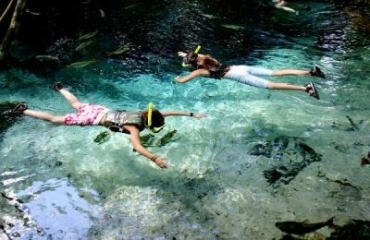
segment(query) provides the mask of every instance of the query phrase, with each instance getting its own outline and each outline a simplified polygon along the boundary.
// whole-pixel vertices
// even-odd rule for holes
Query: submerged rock
[[[282,182],[285,184],[287,184],[297,176],[301,170],[308,166],[311,162],[321,161],[321,155],[319,154],[311,147],[300,138],[292,137],[280,136],[264,143],[259,143],[251,150],[250,155],[261,155],[271,159],[273,166],[272,168],[263,171],[263,175],[267,180],[268,183],[273,184],[278,182]]]
[[[345,219],[345,223],[339,224],[336,216],[334,223],[330,222],[316,223],[312,225],[307,225],[308,226],[318,227],[317,231],[321,227],[327,226],[331,227],[332,231],[329,237],[322,237],[318,238],[314,236],[308,235],[302,235],[294,231],[296,228],[300,230],[302,226],[306,226],[305,223],[289,222],[284,222],[284,226],[289,224],[288,230],[294,229],[293,232],[285,231],[289,234],[283,236],[280,240],[286,240],[290,239],[299,240],[314,239],[337,240],[351,239],[366,240],[370,240],[370,221],[359,220],[347,218]],[[282,223],[279,224],[282,225]]]
[[[1,102],[0,105],[0,133],[1,133],[11,126],[19,117],[19,114],[15,114],[11,111],[21,102]]]
[[[326,239],[329,240],[334,240],[353,239],[359,239],[363,240],[370,239],[370,221],[356,220],[352,219],[349,223],[341,227],[337,227],[335,231]]]

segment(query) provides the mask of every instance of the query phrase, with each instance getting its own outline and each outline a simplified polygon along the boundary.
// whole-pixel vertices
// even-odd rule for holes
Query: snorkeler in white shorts
[[[196,52],[191,52],[187,53],[183,52],[178,52],[178,55],[183,58],[183,65],[188,66],[194,69],[191,73],[186,76],[181,77],[179,76],[175,77],[175,82],[183,83],[187,82],[199,76],[206,76],[217,79],[221,79],[223,78],[239,82],[248,85],[260,88],[279,90],[292,90],[306,92],[311,96],[319,100],[319,95],[312,81],[304,86],[300,86],[287,83],[274,82],[256,76],[259,75],[278,76],[293,75],[306,75],[317,76],[325,79],[325,76],[318,66],[314,66],[311,70],[299,70],[293,69],[273,70],[257,67],[242,65],[234,65],[225,67],[215,59],[209,55],[199,54]]]

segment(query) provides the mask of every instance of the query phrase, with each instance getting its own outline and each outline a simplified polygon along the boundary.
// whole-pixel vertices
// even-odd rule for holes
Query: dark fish
[[[162,138],[158,139],[155,145],[158,146],[162,146],[170,142],[172,139],[174,135],[177,131],[175,128],[174,130],[170,131],[163,136]]]
[[[100,133],[99,133],[95,139],[94,138],[94,142],[99,143],[97,144],[101,144],[108,141],[110,137],[110,132],[108,131],[104,131]]]
[[[312,223],[307,223],[306,221],[300,222],[290,221],[280,222],[276,222],[275,225],[278,228],[282,231],[291,234],[296,234],[300,235],[315,231],[323,227],[328,226],[333,226],[333,221],[334,217],[333,217],[328,220],[324,222]]]
[[[110,52],[106,52],[107,56],[116,56],[124,53],[128,51],[130,49],[126,46],[120,46],[119,48],[114,51]]]
[[[86,67],[86,66],[91,64],[97,62],[96,60],[89,60],[91,61],[87,61],[75,62],[68,65],[65,67],[72,68],[81,68]]]
[[[363,168],[365,165],[369,165],[370,163],[369,159],[365,158],[362,158],[360,164]]]
[[[98,30],[97,30],[93,32],[91,32],[82,36],[78,38],[79,41],[83,41],[91,38],[95,36],[98,32]]]
[[[349,130],[354,131],[356,130],[357,132],[359,129],[357,125],[358,124],[355,124],[353,120],[348,116],[346,116],[346,117],[350,123],[351,127]]]
[[[54,56],[48,55],[37,55],[35,58],[40,61],[58,61],[59,63],[59,58]]]
[[[84,49],[88,46],[92,44],[93,43],[95,42],[93,41],[86,41],[84,42],[83,42],[76,47],[75,51],[80,51]]]
[[[363,168],[365,165],[369,165],[370,163],[370,152],[368,152],[367,157],[365,157],[361,158],[360,164]]]
[[[147,147],[152,145],[153,139],[154,139],[154,135],[149,133],[150,134],[148,134],[141,136],[140,135],[140,140],[143,146]]]

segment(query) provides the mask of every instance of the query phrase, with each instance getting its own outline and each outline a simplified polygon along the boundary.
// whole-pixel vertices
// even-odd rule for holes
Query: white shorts
[[[224,77],[228,79],[236,81],[241,83],[260,88],[267,88],[267,85],[269,81],[265,79],[254,76],[257,75],[266,75],[271,76],[273,72],[274,71],[269,69],[258,67],[254,67],[243,65],[239,65],[237,66],[230,66],[230,70],[226,73]]]

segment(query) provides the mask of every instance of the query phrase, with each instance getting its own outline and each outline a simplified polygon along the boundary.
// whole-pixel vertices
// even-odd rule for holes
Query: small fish
[[[370,164],[370,160],[366,158],[362,158],[360,164],[363,168],[365,165],[369,165]]]
[[[158,140],[155,145],[158,146],[162,146],[170,142],[172,139],[174,135],[177,131],[175,128],[174,130],[170,131],[164,135],[164,136],[159,139]]]
[[[135,4],[132,4],[128,6],[127,5],[124,9],[126,10],[133,9],[137,8],[139,4],[137,3],[133,3]]]
[[[29,9],[26,9],[25,12],[31,15],[36,16],[40,16],[41,14],[37,12],[30,11]]]
[[[71,68],[81,68],[86,67],[86,66],[91,64],[97,62],[96,60],[92,60],[88,61],[84,61],[72,63],[66,66],[66,67]]]
[[[150,146],[154,137],[154,135],[150,133],[142,136],[140,136],[140,140],[143,146]]]
[[[101,144],[108,141],[109,140],[111,135],[110,132],[111,131],[104,131],[100,133],[99,133],[95,139],[94,138],[94,142],[99,143],[97,144]]]
[[[86,34],[78,38],[78,41],[83,41],[91,38],[95,36],[98,32],[98,30],[95,31],[87,34]]]
[[[205,17],[205,18],[212,19],[216,19],[217,17],[213,15],[207,14],[199,14],[201,15]]]
[[[232,25],[222,24],[221,26],[229,29],[236,30],[242,30],[245,28],[243,26],[237,25]]]
[[[114,51],[112,52],[106,52],[107,56],[110,56],[119,55],[129,50],[129,48],[125,46],[122,46],[120,47]]]
[[[348,116],[346,116],[346,117],[350,123],[351,124],[351,128],[348,130],[354,131],[358,131],[359,129],[357,124],[355,124],[353,120]]]
[[[324,222],[312,223],[307,223],[306,221],[300,222],[291,221],[277,222],[275,224],[276,227],[280,229],[280,230],[289,234],[295,234],[300,235],[312,232],[326,226],[333,226],[333,221],[334,217],[333,217],[328,220]]]
[[[101,9],[99,9],[100,17],[103,18],[105,17],[105,12]]]
[[[88,46],[92,44],[94,42],[92,41],[87,41],[83,42],[76,47],[75,51],[80,51],[84,49]]]
[[[344,178],[345,179],[332,179],[328,177],[324,177],[328,180],[342,185],[345,186],[354,187],[352,188],[358,189],[358,187],[354,186],[349,180]]]
[[[365,167],[363,166],[368,165],[370,164],[370,152],[368,152],[367,157],[365,157],[361,158],[361,159],[360,163],[361,167]]]
[[[40,61],[59,61],[59,58],[54,56],[48,55],[37,55],[35,58]]]

